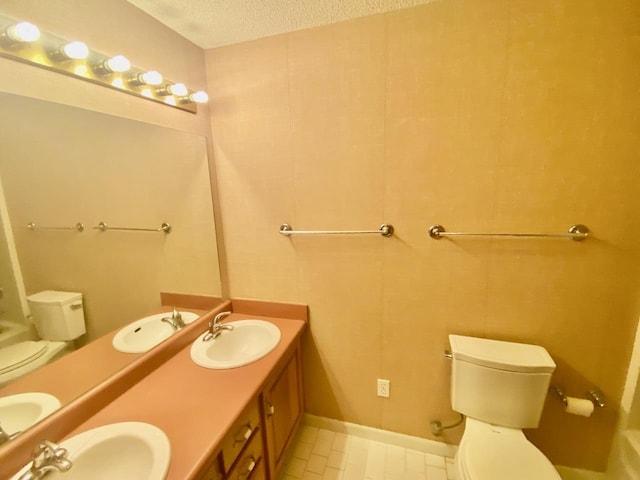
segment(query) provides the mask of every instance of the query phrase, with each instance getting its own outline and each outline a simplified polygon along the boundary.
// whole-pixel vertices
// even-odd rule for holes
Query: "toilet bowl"
[[[34,371],[73,350],[73,344],[69,342],[40,340],[38,341],[24,341],[5,347],[0,350],[0,387],[5,385],[27,373]]]
[[[528,440],[520,429],[497,426],[471,418],[467,418],[464,434],[455,459],[456,465],[460,476],[459,480],[482,480],[486,479],[497,480],[562,480],[552,464],[537,447]]]
[[[5,385],[23,375],[33,371],[75,349],[72,341],[86,332],[82,299],[82,294],[77,292],[43,291],[26,297],[30,307],[38,336],[42,339],[37,341],[27,340],[3,347],[0,351],[0,386]]]
[[[555,369],[555,364],[546,350],[540,346],[455,335],[449,335],[453,366],[452,367],[451,400],[453,409],[466,416],[465,430],[455,460],[461,480],[561,480],[560,475],[544,454],[525,437],[522,428],[537,428],[542,412],[552,373]]]

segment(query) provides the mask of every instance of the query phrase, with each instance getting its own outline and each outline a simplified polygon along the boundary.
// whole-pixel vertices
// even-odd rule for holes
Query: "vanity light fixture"
[[[172,95],[176,96],[181,97],[189,95],[189,92],[185,84],[181,83],[173,83],[167,85],[164,87],[157,90],[157,94],[164,96]]]
[[[52,57],[57,60],[58,59],[62,61],[67,60],[81,60],[86,59],[89,55],[89,49],[86,44],[80,41],[72,41],[64,44],[58,49],[52,53]]]
[[[197,103],[207,103],[208,101],[208,94],[204,91],[196,91],[198,92],[191,93],[188,97],[190,101]]]
[[[163,80],[163,76],[158,72],[154,70],[136,74],[130,81],[131,85],[140,86],[146,85],[151,86],[157,86],[162,84]]]
[[[121,73],[129,71],[131,68],[131,63],[125,56],[121,55],[116,55],[105,60],[99,63],[95,68],[100,72],[108,74],[115,73]]]
[[[48,32],[41,32],[37,26],[31,23],[10,18],[0,13],[0,57],[18,61],[100,85],[192,113],[197,113],[197,104],[208,101],[208,95],[203,91],[189,90],[185,84],[165,80],[159,72],[151,69],[142,69],[132,66],[131,62],[123,55],[109,56],[96,51],[80,41],[69,41]]]
[[[33,42],[39,39],[41,35],[39,28],[35,25],[29,22],[25,21],[13,24],[7,27],[5,31],[6,36],[12,41],[16,43],[28,43]]]

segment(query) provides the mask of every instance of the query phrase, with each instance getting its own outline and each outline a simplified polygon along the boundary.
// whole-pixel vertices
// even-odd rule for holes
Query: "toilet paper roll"
[[[587,399],[584,399],[572,397],[567,397],[567,404],[565,408],[566,413],[588,417],[590,417],[593,412],[594,408],[593,402]]]

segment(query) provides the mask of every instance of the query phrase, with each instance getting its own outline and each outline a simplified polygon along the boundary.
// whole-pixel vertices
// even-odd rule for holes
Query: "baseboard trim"
[[[457,446],[422,438],[398,433],[374,428],[305,413],[302,420],[302,424],[318,428],[330,430],[338,433],[342,433],[381,442],[436,455],[453,458],[457,450]]]

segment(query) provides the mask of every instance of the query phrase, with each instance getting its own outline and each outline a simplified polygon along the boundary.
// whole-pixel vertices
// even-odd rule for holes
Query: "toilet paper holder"
[[[586,393],[586,398],[591,401],[595,405],[593,406],[601,408],[605,407],[604,396],[601,390],[596,387],[594,387]],[[567,397],[562,388],[556,385],[550,385],[549,391],[554,394],[560,398],[564,406],[566,407],[568,403]]]

